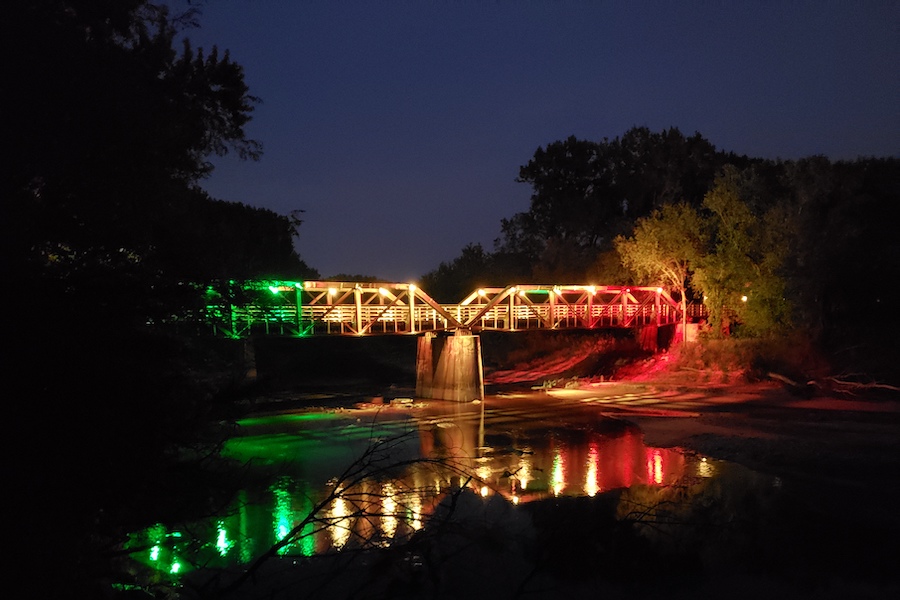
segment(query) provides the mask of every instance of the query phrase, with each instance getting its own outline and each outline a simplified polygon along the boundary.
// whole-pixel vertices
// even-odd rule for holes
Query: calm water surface
[[[240,422],[239,435],[228,441],[224,453],[247,464],[253,484],[240,491],[232,506],[218,515],[188,525],[170,526],[161,524],[133,536],[132,547],[141,549],[134,557],[163,572],[179,575],[201,566],[223,567],[248,563],[293,531],[292,541],[279,550],[280,554],[305,556],[348,548],[391,545],[423,527],[438,501],[463,486],[488,499],[498,495],[515,504],[553,496],[592,496],[608,490],[638,485],[665,486],[691,479],[713,477],[721,463],[673,450],[644,446],[640,430],[624,421],[603,416],[598,406],[537,393],[488,397],[481,403],[397,400],[378,410],[278,414],[250,418]]]

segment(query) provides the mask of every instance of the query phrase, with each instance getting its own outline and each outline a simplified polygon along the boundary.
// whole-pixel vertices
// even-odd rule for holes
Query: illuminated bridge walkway
[[[414,284],[316,281],[297,282],[277,281],[255,281],[208,287],[203,318],[217,333],[233,337],[256,335],[304,336],[314,334],[360,335],[381,334],[417,334],[427,332],[458,331],[462,332],[615,328],[639,328],[651,325],[659,326],[677,323],[681,318],[681,308],[664,289],[658,287],[524,284],[475,290],[457,304],[440,304]]]

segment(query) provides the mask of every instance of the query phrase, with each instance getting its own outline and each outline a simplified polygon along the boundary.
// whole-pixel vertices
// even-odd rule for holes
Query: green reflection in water
[[[177,531],[169,531],[163,524],[156,524],[138,533],[131,535],[126,547],[134,551],[132,555],[138,561],[161,573],[167,573],[173,575],[182,575],[185,571],[185,564],[179,555],[179,545],[184,543],[181,532]]]
[[[279,542],[292,533],[295,525],[308,517],[313,509],[313,503],[306,493],[293,494],[291,489],[296,483],[289,477],[280,477],[271,488],[273,495],[273,520],[275,541]],[[285,555],[297,551],[304,556],[312,556],[315,550],[314,527],[312,521],[305,523],[297,535],[287,544],[278,550],[278,554]],[[293,509],[295,496],[298,501],[297,510]]]
[[[217,530],[218,534],[216,542],[216,547],[221,557],[225,557],[236,543],[228,538],[228,534],[224,520],[221,519],[217,521]]]
[[[286,489],[290,481],[288,478],[280,478],[272,488],[274,501],[273,518],[275,541],[279,542],[285,538],[291,530],[292,526],[293,517],[291,509],[291,503],[290,492]],[[290,545],[286,545],[279,550],[279,554],[286,554],[289,550]]]
[[[248,427],[272,424],[281,424],[293,422],[328,421],[344,418],[335,413],[319,412],[310,412],[312,413],[270,415],[257,417],[250,417],[239,420],[238,423],[241,427]]]

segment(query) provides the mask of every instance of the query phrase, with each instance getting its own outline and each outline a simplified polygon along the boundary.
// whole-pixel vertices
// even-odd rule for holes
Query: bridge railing
[[[514,330],[536,328],[560,329],[565,328],[634,327],[652,324],[661,325],[678,322],[681,308],[661,287],[558,285],[554,286],[534,285],[520,285],[503,288],[482,288],[472,293],[456,307],[457,320],[473,329],[491,329]]]
[[[538,305],[533,307],[517,306],[511,310],[505,306],[495,306],[484,312],[479,310],[479,306],[460,307],[457,313],[459,320],[469,324],[473,329],[494,330],[515,330],[549,328],[603,328],[632,327],[656,324],[662,325],[676,323],[680,318],[680,310],[667,304],[660,307],[630,304],[624,307],[620,305],[582,306],[544,306]],[[454,310],[455,306],[447,305],[446,310]]]
[[[276,335],[339,334],[350,335],[385,334],[408,334],[461,329],[515,331],[531,329],[625,328],[676,323],[681,319],[680,306],[662,288],[646,287],[568,285],[564,286],[524,285],[478,289],[457,304],[439,304],[413,284],[308,281],[303,283],[275,282],[267,286],[257,285],[242,295],[218,293],[217,302],[208,304],[206,316],[216,330],[235,338],[253,334]]]

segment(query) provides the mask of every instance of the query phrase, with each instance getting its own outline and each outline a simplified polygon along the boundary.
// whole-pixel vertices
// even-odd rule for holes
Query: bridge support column
[[[480,338],[468,332],[459,331],[452,337],[439,337],[432,333],[427,333],[417,340],[417,376],[416,397],[467,402],[484,398],[483,367]]]
[[[640,345],[641,349],[656,353],[658,351],[659,343],[658,344],[659,328],[657,324],[651,324],[638,327],[636,331],[636,336]]]
[[[255,382],[257,379],[257,369],[255,347],[252,338],[248,339],[242,340],[242,351],[243,365],[245,370],[244,379],[249,382]]]

